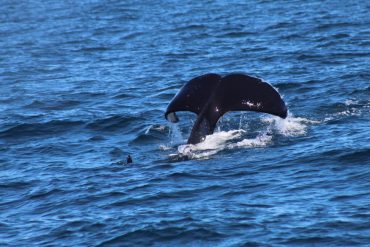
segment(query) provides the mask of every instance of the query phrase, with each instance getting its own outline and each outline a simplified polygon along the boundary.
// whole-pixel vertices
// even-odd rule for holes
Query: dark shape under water
[[[129,164],[130,164],[134,161],[132,161],[132,158],[129,154],[127,157],[126,163]]]
[[[278,92],[269,84],[260,79],[243,74],[230,74],[225,76],[221,76],[217,74],[210,73],[194,78],[185,84],[172,100],[169,104],[165,113],[165,118],[174,123],[179,121],[176,112],[181,111],[189,111],[198,115],[197,119],[192,129],[190,136],[188,140],[188,144],[195,144],[203,141],[206,135],[212,134],[217,122],[221,116],[230,111],[252,111],[268,113],[283,118],[287,118],[287,107]]]

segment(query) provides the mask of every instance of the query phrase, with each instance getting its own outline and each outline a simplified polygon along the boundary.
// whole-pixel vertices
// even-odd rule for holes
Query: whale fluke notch
[[[211,73],[196,77],[186,83],[175,96],[169,104],[165,113],[165,117],[168,121],[175,122],[179,121],[176,112],[181,111],[189,111],[198,115],[188,140],[188,144],[195,144],[200,142],[204,139],[206,135],[212,134],[219,118],[226,113],[230,111],[252,111],[268,113],[283,118],[287,118],[287,107],[278,92],[269,84],[258,78],[239,73],[230,74],[223,77],[217,74]]]

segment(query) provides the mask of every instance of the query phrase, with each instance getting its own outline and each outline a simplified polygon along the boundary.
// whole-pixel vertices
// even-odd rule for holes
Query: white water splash
[[[183,142],[184,140],[184,139],[182,135],[181,131],[178,125],[179,124],[174,123],[170,123],[170,134],[171,142],[170,140],[171,145],[175,145]]]
[[[262,119],[263,122],[269,123],[271,128],[275,130],[278,133],[285,136],[298,136],[306,134],[306,129],[307,131],[308,124],[317,124],[321,122],[317,121],[311,120],[305,118],[297,117],[295,117],[291,115],[289,115],[286,119],[282,119],[278,117],[276,117],[270,116]]]
[[[166,145],[163,144],[159,145],[159,150],[165,151],[173,149],[173,147],[169,145]]]
[[[188,156],[189,158],[193,158],[197,159],[206,158],[219,152],[220,151],[228,148],[227,142],[236,139],[240,138],[245,131],[243,130],[233,130],[229,131],[225,131],[215,132],[214,134],[206,136],[205,140],[203,142],[193,145],[194,144],[181,145],[177,148],[180,155]]]
[[[165,144],[160,145],[159,148],[160,150],[164,150],[164,151],[168,150],[173,149],[175,145],[178,145],[184,142],[184,138],[183,137],[180,129],[178,125],[178,124],[170,122],[169,134],[170,140],[169,144],[163,145]]]
[[[230,144],[230,147],[234,148],[239,148],[246,147],[244,148],[251,147],[263,147],[268,145],[272,140],[272,136],[267,133],[262,133],[255,138],[249,139],[244,139],[234,144]]]
[[[346,106],[350,106],[353,105],[358,104],[358,101],[351,99],[347,99],[346,101],[345,99],[345,104]]]
[[[180,145],[178,148],[178,156],[185,156],[191,159],[206,159],[215,154],[223,150],[228,150],[238,148],[256,148],[265,147],[272,144],[274,137],[273,133],[275,133],[288,137],[305,135],[309,124],[317,124],[321,122],[290,115],[286,119],[270,116],[260,119],[263,123],[267,123],[267,126],[263,127],[259,133],[255,138],[243,138],[247,133],[247,131],[243,129],[226,131],[219,131],[207,136],[203,142],[194,145],[190,144]]]
[[[145,134],[147,135],[152,131],[157,131],[161,132],[165,131],[166,127],[165,125],[161,125],[155,124],[156,125],[151,125],[146,129]]]

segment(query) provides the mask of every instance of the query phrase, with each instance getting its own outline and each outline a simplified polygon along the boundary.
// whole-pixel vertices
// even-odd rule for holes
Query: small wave
[[[67,155],[71,155],[73,151],[70,146],[65,145],[58,143],[54,144],[49,144],[37,146],[33,148],[33,152],[39,153],[42,154],[46,154],[56,156],[61,156],[63,157]]]
[[[366,101],[361,101],[352,99],[348,99],[343,103],[337,103],[324,107],[328,110],[326,111],[331,111],[331,114],[328,114],[326,118],[325,116],[324,122],[329,123],[334,123],[339,121],[346,117],[357,116],[362,116],[365,112],[365,115],[368,111],[369,106],[370,108],[370,102]]]
[[[256,34],[254,32],[240,31],[233,31],[231,32],[224,33],[223,32],[222,37],[237,38],[242,38],[248,36]]]
[[[130,97],[132,96],[128,93],[118,93],[118,94],[113,97],[113,98],[120,99],[125,99]]]
[[[25,108],[36,109],[55,110],[63,110],[71,108],[79,105],[82,102],[75,100],[63,100],[57,101],[59,100],[54,100],[46,102],[43,102],[38,100],[34,100],[33,102],[25,106]]]
[[[352,37],[348,34],[346,33],[340,33],[336,34],[333,34],[331,37],[335,39],[347,38]]]
[[[10,188],[14,190],[15,189],[26,189],[28,188],[32,185],[32,181],[28,181],[26,182],[22,181],[18,181],[4,182],[2,181],[0,184],[0,188],[3,189],[5,189]]]
[[[93,136],[88,139],[90,141],[101,141],[107,139],[105,137],[100,135],[95,135],[97,136]]]
[[[138,144],[136,145],[143,144],[141,145],[155,143],[159,140],[163,139],[164,137],[164,135],[150,134],[139,134],[139,135],[135,137],[131,142],[130,140],[130,144]]]
[[[100,46],[97,46],[93,47],[85,47],[78,50],[76,51],[89,52],[98,52],[110,50],[110,48],[108,47]]]
[[[158,99],[169,100],[174,97],[174,94],[169,92],[158,92],[160,93],[153,94],[151,97],[151,98]]]
[[[350,94],[351,95],[355,95],[361,93],[368,94],[370,91],[370,86],[368,86],[366,87],[361,89],[357,88],[353,90]],[[367,76],[370,78],[370,74],[366,75],[364,75],[364,77]]]
[[[64,190],[59,189],[55,188],[51,188],[53,189],[42,189],[34,191],[33,191],[28,195],[28,199],[31,200],[42,200],[46,198],[51,196],[55,197],[58,195],[64,194],[67,192]]]
[[[174,172],[167,175],[166,176],[164,179],[167,181],[171,179],[175,180],[178,182],[183,179],[184,180],[189,181],[189,179],[209,179],[209,176],[205,176],[201,174],[197,174],[191,171],[185,172],[187,171],[180,171],[178,172]],[[213,189],[218,189],[217,185],[216,187],[213,187]],[[211,186],[207,188],[212,188]]]
[[[41,136],[59,133],[70,130],[72,128],[83,124],[83,122],[81,121],[54,120],[53,120],[48,122],[42,123],[31,123],[33,124],[25,123],[19,124],[0,132],[0,138],[12,138],[33,137]]]
[[[278,22],[280,23],[273,24],[266,27],[265,30],[266,31],[274,30],[279,29],[286,29],[292,26],[293,24],[289,22]]]
[[[341,195],[337,195],[330,199],[330,201],[352,201],[357,200],[363,198],[367,198],[370,194],[369,192],[365,192],[367,193],[348,194]]]
[[[293,237],[286,240],[280,243],[286,246],[288,245],[301,246],[316,246],[314,245],[321,246],[338,246],[339,242],[337,237],[325,237],[317,236],[314,236],[310,237]]]
[[[197,227],[193,226],[173,227],[167,226],[162,226],[160,225],[156,227],[152,227],[152,226],[134,230],[118,236],[114,237],[99,244],[98,246],[111,246],[120,245],[125,242],[129,246],[136,246],[141,245],[145,246],[149,243],[162,243],[166,242],[170,246],[181,246],[187,243],[196,242],[197,244],[206,245],[207,242],[210,246],[212,242],[223,239],[225,235],[221,233],[204,228]]]
[[[341,161],[350,162],[353,164],[355,162],[361,162],[365,164],[370,162],[370,148],[363,148],[365,149],[361,149],[353,150],[350,152],[345,153],[339,156],[339,158]]]
[[[276,84],[276,87],[280,89],[281,90],[290,89],[294,89],[299,88],[303,85],[302,84],[296,83],[287,82],[285,83],[280,83]]]
[[[94,130],[105,131],[114,131],[121,128],[127,127],[127,125],[133,122],[135,122],[142,119],[140,117],[128,116],[121,116],[116,115],[101,119],[98,119],[88,124],[87,125],[86,127]]]
[[[116,147],[114,147],[109,153],[111,156],[116,157],[120,157],[124,155],[124,153],[120,148]]]
[[[297,54],[296,58],[300,61],[301,60],[316,60],[321,59],[322,56],[318,54],[317,55],[313,53],[309,53],[311,54]]]
[[[144,32],[132,32],[128,34],[127,34],[123,37],[121,37],[122,42],[123,41],[126,41],[134,39],[145,34]]]
[[[316,30],[321,31],[325,31],[333,29],[340,29],[352,27],[356,25],[357,25],[357,23],[343,22],[338,22],[334,23],[330,23],[320,24],[315,27]]]
[[[169,131],[168,127],[166,125],[154,124],[155,125],[151,125],[146,129],[145,134],[148,134],[154,132],[164,133]]]
[[[156,124],[152,125],[151,125],[139,134],[137,135],[135,139],[130,142],[130,143],[134,144],[138,144],[151,143],[152,141],[159,140],[165,138],[167,132],[168,133],[169,132],[169,128],[165,125]]]
[[[204,30],[208,27],[202,24],[188,24],[186,25],[180,26],[175,28],[172,30],[170,31],[174,32],[189,31],[200,30]]]

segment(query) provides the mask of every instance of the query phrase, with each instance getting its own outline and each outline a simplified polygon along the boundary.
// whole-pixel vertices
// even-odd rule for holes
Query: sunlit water
[[[236,1],[18,1],[2,0],[0,11],[0,246],[9,246],[301,246],[369,246],[370,240],[370,4],[364,1]],[[262,78],[280,91],[289,109],[289,117],[283,120],[265,114],[249,113],[228,113],[221,120],[215,133],[198,145],[185,145],[196,116],[189,114],[179,114],[181,123],[172,126],[164,120],[164,112],[168,103],[183,84],[193,77],[210,72],[221,73],[242,72]],[[126,166],[125,161],[129,153],[135,162]]]

